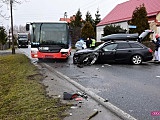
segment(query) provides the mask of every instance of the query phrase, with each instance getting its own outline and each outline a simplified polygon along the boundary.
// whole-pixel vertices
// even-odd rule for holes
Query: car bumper
[[[146,61],[144,62],[149,61],[153,59],[153,56],[148,56],[146,57],[145,57],[143,61]]]

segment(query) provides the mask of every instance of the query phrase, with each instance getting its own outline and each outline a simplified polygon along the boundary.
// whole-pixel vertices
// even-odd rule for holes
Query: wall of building
[[[160,24],[159,26],[160,20],[160,13],[158,14],[156,15],[158,16],[153,16],[149,18],[149,21],[150,29],[154,31],[154,33],[152,37],[151,35],[152,39],[155,39],[155,36],[157,33],[160,34]]]
[[[103,36],[104,32],[103,30],[106,25],[102,26],[97,26],[96,29],[96,33],[97,39],[96,37],[97,42],[98,42],[102,41],[100,40]],[[122,28],[128,30],[128,24],[125,20],[125,22],[123,22],[112,24],[113,25],[118,25]]]
[[[157,22],[160,22],[160,12],[156,17]]]

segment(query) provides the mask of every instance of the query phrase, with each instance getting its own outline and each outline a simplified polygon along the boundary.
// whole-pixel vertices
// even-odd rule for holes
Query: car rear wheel
[[[139,55],[134,55],[133,57],[132,55],[131,61],[133,64],[138,65],[142,63],[142,57]]]

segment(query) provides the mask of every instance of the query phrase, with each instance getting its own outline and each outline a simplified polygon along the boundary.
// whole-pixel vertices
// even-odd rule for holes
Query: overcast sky
[[[59,19],[64,17],[64,13],[67,12],[67,16],[68,18],[71,16],[76,14],[79,8],[82,14],[82,18],[84,19],[87,12],[88,10],[91,14],[93,19],[94,17],[95,19],[95,14],[98,8],[101,16],[99,17],[102,19],[118,4],[122,3],[129,0],[22,0],[23,1],[22,4],[18,4],[14,5],[13,14],[13,20],[14,25],[23,25],[23,26],[27,23],[25,22],[44,21],[59,21]],[[7,14],[5,15],[10,16],[10,9],[9,5],[5,5],[0,2],[0,5],[4,5],[0,9],[1,12],[2,10],[2,14]],[[6,27],[7,25],[10,26],[10,20],[6,20],[0,16],[0,25],[4,25]],[[20,1],[21,0],[18,0],[15,1]]]

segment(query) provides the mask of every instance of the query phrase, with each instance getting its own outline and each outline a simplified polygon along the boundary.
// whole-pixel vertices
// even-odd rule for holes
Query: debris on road
[[[86,120],[89,120],[96,116],[99,112],[97,109],[91,116],[88,116],[90,117]]]
[[[96,70],[99,70],[99,68],[96,68]]]
[[[104,102],[108,102],[108,98],[107,100],[106,98]]]
[[[81,64],[77,64],[77,67],[82,68],[83,68],[83,65]]]
[[[79,97],[74,99],[77,101],[82,101],[84,99],[81,97]]]
[[[77,93],[71,94],[71,93],[65,92],[63,93],[63,98],[64,100],[72,100],[72,99],[75,99],[76,101],[83,100],[82,98],[84,98],[87,99],[89,97],[85,93],[77,92]],[[79,97],[80,96],[80,97]],[[82,97],[82,98],[81,97]]]
[[[73,94],[65,92],[63,94],[63,99],[66,100],[71,100],[77,97],[79,95],[77,94]]]

